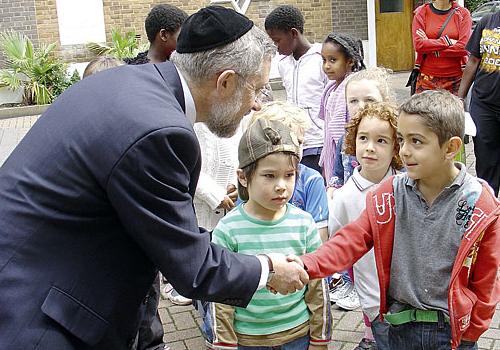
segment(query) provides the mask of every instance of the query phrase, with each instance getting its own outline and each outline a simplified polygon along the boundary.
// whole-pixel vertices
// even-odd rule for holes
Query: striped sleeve
[[[212,235],[212,239],[213,243],[217,244],[230,250],[237,253],[237,244],[233,235],[232,236],[230,230],[222,219],[214,229]]]
[[[318,249],[322,242],[318,231],[317,227],[313,221],[308,227],[308,229],[306,235],[306,252],[309,253],[313,252]]]

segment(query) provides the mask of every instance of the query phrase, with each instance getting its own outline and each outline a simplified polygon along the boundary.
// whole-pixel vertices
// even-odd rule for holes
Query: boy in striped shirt
[[[241,140],[239,146],[238,192],[244,202],[221,219],[213,232],[213,241],[236,252],[247,254],[268,254],[272,253],[291,254],[312,252],[322,244],[314,221],[310,215],[288,203],[293,193],[297,169],[300,157],[300,143],[296,134],[282,123],[264,118],[257,118],[248,128]],[[246,309],[219,304],[211,304],[209,311],[212,315],[214,336],[213,347],[217,349],[270,349],[278,346],[283,350],[299,350],[326,349],[331,336],[331,320],[327,287],[323,280],[318,280],[299,291],[286,295],[278,295],[264,289],[256,292]]]

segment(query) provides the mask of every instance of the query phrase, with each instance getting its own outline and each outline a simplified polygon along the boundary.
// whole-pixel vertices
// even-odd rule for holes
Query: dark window
[[[380,0],[380,13],[397,12],[403,12],[404,10],[404,5],[403,0]]]

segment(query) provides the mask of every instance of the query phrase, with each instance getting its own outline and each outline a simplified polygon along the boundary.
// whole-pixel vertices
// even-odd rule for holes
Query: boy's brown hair
[[[414,95],[401,105],[399,109],[401,113],[419,115],[423,119],[425,124],[431,131],[437,135],[439,144],[441,146],[452,137],[457,136],[463,139],[465,127],[465,120],[463,104],[458,98],[449,92],[444,90],[426,91]]]
[[[399,152],[399,144],[397,141],[397,120],[398,116],[397,107],[390,103],[386,102],[378,102],[376,103],[370,103],[360,110],[356,114],[351,120],[346,127],[345,143],[345,153],[352,156],[356,156],[356,139],[359,126],[363,118],[368,117],[377,118],[388,122],[392,128],[393,148],[393,155],[391,163],[391,167],[399,170],[403,167]]]

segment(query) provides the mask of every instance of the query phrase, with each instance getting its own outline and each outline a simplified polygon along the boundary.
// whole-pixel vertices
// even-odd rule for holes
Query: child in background
[[[304,17],[298,8],[288,5],[282,5],[273,10],[265,19],[265,29],[278,48],[279,54],[287,56],[280,59],[278,68],[287,96],[288,101],[304,109],[308,114],[311,125],[305,132],[303,157],[301,163],[322,173],[319,163],[319,159],[323,144],[323,120],[319,118],[319,108],[322,94],[328,80],[322,69],[321,50],[321,44],[311,44],[304,35]]]
[[[331,185],[332,181],[336,143],[345,132],[344,127],[349,118],[345,97],[345,91],[346,77],[353,72],[364,69],[362,43],[346,35],[330,33],[324,41],[321,52],[324,72],[331,81],[326,87],[321,100],[319,117],[325,122],[324,135],[324,146],[321,155],[320,164],[323,169],[323,174],[327,184]],[[329,282],[330,294],[330,300],[335,303],[339,300],[344,299],[343,309],[353,310],[359,307],[359,301],[351,279],[345,271],[342,276],[336,273]]]
[[[331,81],[326,87],[321,99],[319,116],[324,122],[324,145],[321,153],[320,164],[323,168],[323,173],[328,186],[332,183],[333,172],[336,144],[344,133],[345,124],[349,121],[349,116],[345,99],[345,90],[346,78],[349,74],[365,69],[365,65],[363,61],[363,50],[361,41],[353,38],[347,35],[332,33],[328,35],[323,44],[321,52],[323,67],[325,73]]]
[[[389,76],[388,71],[382,68],[374,67],[354,73],[350,75],[346,84],[346,102],[349,115],[354,116],[361,109],[369,103],[386,101],[387,102],[392,100],[388,82]],[[359,164],[354,152],[352,155],[346,154],[343,141],[345,136],[342,136],[337,146],[336,151],[334,174],[335,187],[329,187],[330,192],[329,195],[330,198],[334,196],[333,189],[344,185],[352,175],[355,169]],[[358,297],[363,310],[366,308],[363,298],[358,296],[357,292],[345,293],[340,293],[340,291],[347,290],[346,287],[350,280],[347,275],[342,277],[338,274],[334,274],[333,282],[331,282],[333,299],[338,295],[337,306],[341,308],[349,307],[354,302],[350,299]],[[355,350],[376,348],[372,328],[377,327],[378,330],[383,327],[383,323],[372,326],[373,315],[369,316],[369,313],[364,312],[365,333],[359,345]],[[384,344],[384,340],[379,340],[378,349],[388,348]],[[332,200],[330,204],[335,205]],[[361,284],[355,283],[357,287]],[[356,276],[353,280],[356,282]],[[362,204],[364,206],[364,200]]]
[[[132,65],[138,65],[148,63],[160,63],[169,60],[171,54],[176,48],[177,39],[182,25],[188,16],[183,10],[175,6],[168,4],[160,4],[153,7],[147,16],[145,22],[145,29],[150,45],[147,51],[139,53],[136,57],[124,59],[126,63]]]
[[[346,127],[345,146],[345,154],[355,156],[359,160],[360,166],[356,167],[353,173],[344,186],[334,192],[330,203],[329,230],[331,235],[348,223],[354,221],[365,208],[365,196],[378,183],[396,173],[402,167],[396,135],[397,121],[397,112],[395,107],[386,102],[380,102],[367,105],[356,113]],[[363,312],[371,323],[371,329],[376,342],[376,348],[368,333],[361,341],[358,349],[371,349],[388,350],[388,325],[378,318],[380,301],[378,280],[373,249],[372,249],[353,265],[354,273],[354,282]]]
[[[238,175],[238,191],[241,198],[245,201],[221,219],[213,232],[213,241],[233,251],[248,254],[254,252],[258,254],[276,252],[287,254],[298,252],[312,252],[321,245],[321,240],[311,215],[288,203],[293,191],[300,154],[300,146],[298,137],[291,129],[279,122],[257,117],[266,113],[265,109],[255,113],[256,120],[248,128],[241,139],[238,151],[239,164]],[[272,293],[266,289],[258,290],[246,308],[233,307],[217,303],[213,304],[214,320],[214,336],[213,347],[228,349],[251,349],[255,347],[262,349],[273,349],[278,346],[284,350],[326,349],[331,336],[331,317],[328,307],[328,297],[325,283],[321,279],[311,283],[303,289],[287,296]]]
[[[392,325],[389,329],[389,344],[391,349],[477,349],[477,340],[488,328],[500,297],[500,283],[497,276],[500,260],[500,203],[494,196],[490,187],[483,181],[468,174],[462,163],[454,163],[454,157],[460,149],[464,132],[464,118],[463,105],[459,99],[446,91],[427,91],[415,95],[401,105],[398,123],[398,138],[401,158],[407,171],[384,181],[373,191],[366,195],[366,208],[356,220],[341,229],[316,252],[300,257],[311,279],[323,277],[353,264],[373,247],[380,286],[380,314]]]
[[[383,68],[373,67],[351,74],[346,83],[346,99],[348,114],[354,116],[358,110],[362,108],[369,103],[386,101],[387,102],[393,102],[392,94],[388,83],[389,77],[389,71]],[[345,155],[343,144],[344,136],[342,136],[337,145],[333,173],[333,179],[331,184],[328,188],[329,199],[331,198],[334,189],[342,187],[352,174],[355,167],[359,165],[355,155]]]
[[[85,69],[83,75],[83,79],[91,75],[104,70],[122,65],[124,65],[124,62],[118,59],[110,57],[104,56],[98,56],[89,62]]]

